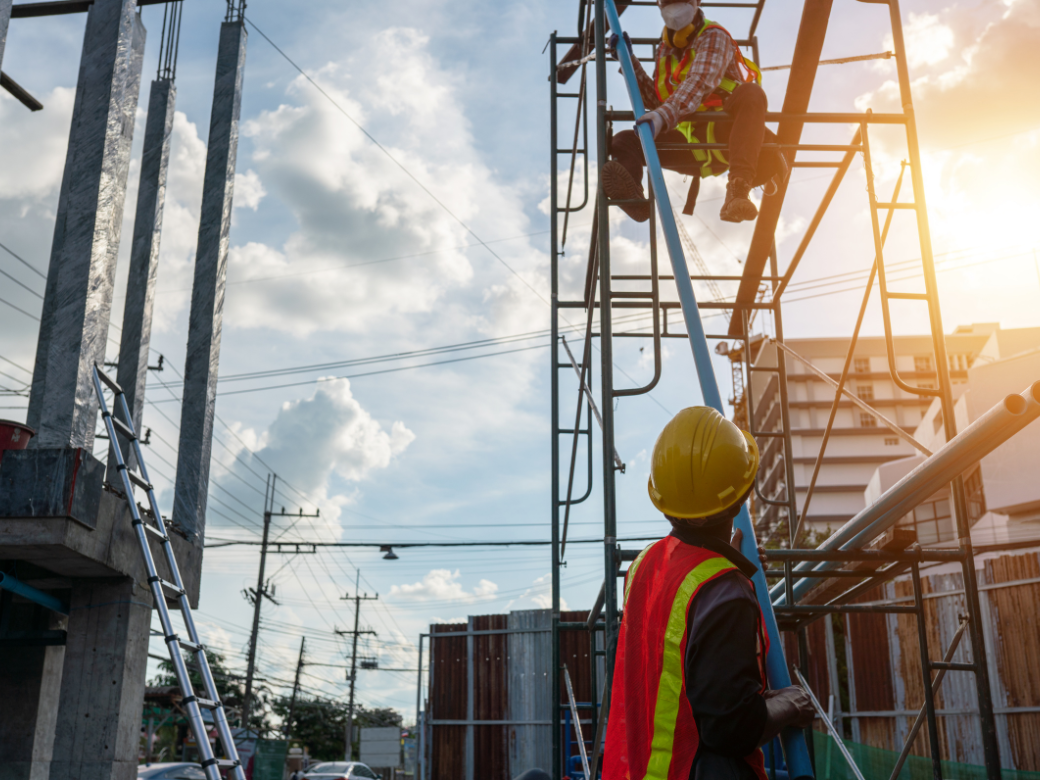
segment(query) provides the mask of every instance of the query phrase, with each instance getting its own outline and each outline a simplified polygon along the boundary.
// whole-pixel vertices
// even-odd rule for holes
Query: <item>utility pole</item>
[[[285,737],[288,739],[291,734],[292,722],[297,694],[299,688],[301,671],[303,666],[304,653],[305,647],[305,637],[301,637],[301,642],[299,655],[289,709],[284,728]]]
[[[357,642],[359,634],[375,634],[375,631],[359,631],[360,601],[378,599],[378,594],[371,596],[367,594],[361,595],[359,589],[360,572],[358,569],[354,597],[346,596],[341,600],[355,600],[355,618],[353,631],[336,631],[340,635],[352,634],[352,651],[350,677],[350,689],[347,718],[345,732],[346,741],[345,750],[345,761],[352,761],[352,726],[354,709],[357,665]]]
[[[271,473],[265,488],[264,519],[259,569],[256,589],[245,590],[242,594],[254,605],[254,613],[249,648],[245,691],[242,709],[242,727],[248,730],[252,706],[252,693],[258,641],[258,635],[262,600],[266,598],[274,604],[279,604],[273,597],[274,589],[264,578],[269,539],[270,526],[272,517],[290,516],[295,517],[317,517],[319,514],[306,515],[300,510],[298,514],[286,513],[284,507],[280,513],[273,513],[277,475]]]

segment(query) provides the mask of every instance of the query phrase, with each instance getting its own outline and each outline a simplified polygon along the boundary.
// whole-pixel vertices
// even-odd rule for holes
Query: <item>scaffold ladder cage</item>
[[[1000,779],[1000,763],[986,658],[979,618],[979,598],[961,478],[950,484],[959,545],[957,550],[936,552],[918,548],[893,552],[829,551],[837,565],[868,559],[878,564],[861,571],[802,572],[794,564],[819,558],[813,550],[799,549],[812,488],[800,512],[794,484],[793,451],[781,304],[784,294],[853,160],[862,157],[867,185],[875,259],[816,466],[819,471],[875,276],[879,281],[888,361],[897,385],[908,393],[939,398],[949,440],[957,433],[924,193],[917,136],[898,0],[860,0],[888,7],[902,111],[897,113],[810,113],[807,106],[829,16],[831,0],[806,0],[783,111],[767,113],[767,121],[780,122],[778,147],[789,151],[793,168],[833,168],[834,176],[786,269],[781,273],[773,233],[787,186],[765,199],[742,276],[711,275],[671,205],[655,143],[646,126],[636,126],[647,162],[649,207],[649,275],[611,275],[609,208],[615,206],[598,186],[590,193],[589,167],[602,168],[614,122],[632,122],[644,112],[627,46],[616,51],[633,110],[614,110],[606,92],[606,34],[623,32],[618,14],[634,6],[657,7],[650,1],[579,0],[577,36],[550,36],[550,185],[552,328],[552,638],[553,778],[559,780],[566,770],[562,747],[563,702],[561,643],[562,632],[588,631],[591,658],[604,655],[602,701],[597,699],[597,664],[593,661],[590,708],[597,735],[591,772],[596,773],[609,706],[609,691],[620,618],[617,581],[637,552],[617,545],[614,445],[615,398],[650,392],[662,374],[661,338],[688,338],[705,402],[724,413],[706,341],[735,342],[730,351],[734,396],[731,402],[760,443],[763,464],[775,463],[777,487],[767,495],[756,481],[754,500],[760,522],[754,529],[746,506],[735,524],[744,530],[744,554],[754,562],[760,558],[755,536],[779,538],[788,549],[764,552],[765,561],[781,563],[767,575],[781,580],[787,602],[774,605],[761,567],[753,580],[770,633],[769,683],[774,689],[791,683],[779,637],[780,628],[797,636],[800,668],[808,669],[807,625],[828,615],[861,612],[913,614],[918,626],[933,777],[942,778],[931,672],[950,665],[929,660],[919,565],[928,560],[960,563],[963,572],[972,663],[956,666],[975,675],[987,780]],[[581,430],[581,409],[591,384],[592,341],[599,339],[604,580],[600,595],[585,624],[560,620],[562,555],[567,534],[559,519],[590,494],[572,498],[579,437],[585,434],[591,492],[593,452],[591,425]],[[901,380],[896,366],[889,300],[910,298],[927,304],[937,378],[936,388],[916,387]],[[882,249],[896,210],[915,214],[926,293],[892,293],[888,288]],[[569,217],[593,199],[594,211],[583,298],[570,301],[560,295],[560,260]],[[908,152],[891,200],[880,202],[874,191],[869,129],[876,124],[903,126]],[[561,372],[575,371],[573,360],[561,360],[561,321],[572,308],[587,312],[579,376],[577,418],[572,429],[560,424]],[[613,339],[622,337],[654,340],[654,378],[644,387],[614,387]],[[844,577],[856,585],[822,605],[800,604],[794,596],[795,577]],[[913,606],[862,605],[849,603],[869,590],[909,572],[916,601]],[[789,729],[783,737],[790,777],[812,777],[811,741]],[[751,347],[766,344],[765,337],[752,337],[751,324],[758,311],[771,317],[776,350],[775,366],[756,366]],[[801,143],[804,124],[853,125],[857,128],[850,144]],[[741,3],[701,3],[701,7],[743,8],[753,15],[745,38],[736,40],[758,61],[757,29],[766,0]],[[752,375],[765,371],[777,385],[778,409],[755,410]],[[613,332],[613,309],[649,312],[653,328]],[[571,148],[558,147],[558,104],[576,106]],[[702,309],[725,313],[729,332],[706,335],[699,316]],[[672,266],[672,276],[659,275],[657,265],[657,215]],[[561,496],[561,437],[572,436],[566,494]],[[577,157],[583,157],[584,202],[571,205]],[[586,128],[581,148],[577,145],[593,99],[596,157],[592,157]],[[566,201],[560,205],[559,155],[569,155]],[[680,309],[687,332],[669,332],[668,311]],[[741,281],[735,301],[717,293],[720,282]],[[679,301],[662,300],[661,280],[675,280]],[[835,161],[793,159],[802,151],[842,155]],[[615,281],[649,281],[650,290],[614,289]],[[899,201],[904,172],[910,171],[913,201]],[[702,282],[715,300],[698,303],[691,282]],[[559,86],[580,70],[579,90],[564,92]],[[720,144],[668,144],[666,148],[721,149]],[[690,275],[683,250],[697,263],[700,276]],[[596,69],[593,95],[585,71],[590,62]],[[631,38],[635,46],[656,45],[658,38]],[[563,61],[558,59],[559,44],[572,46]],[[564,214],[564,239],[560,235],[558,215]]]

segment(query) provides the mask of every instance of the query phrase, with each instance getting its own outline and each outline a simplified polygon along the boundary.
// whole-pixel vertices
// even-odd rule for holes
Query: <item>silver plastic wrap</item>
[[[133,234],[117,374],[117,380],[124,390],[136,430],[141,432],[149,358],[150,339],[162,224],[176,97],[176,88],[171,79],[152,81],[142,155],[141,170]],[[130,467],[136,464],[132,449],[124,446],[123,458]],[[109,463],[114,464],[116,459],[109,457]]]
[[[244,21],[222,23],[220,36],[192,295],[184,383],[173,517],[173,523],[191,539],[201,544],[204,533],[223,310],[242,89],[247,37]]]
[[[104,360],[131,147],[145,33],[135,12],[135,0],[96,0],[88,13],[84,42],[41,321],[27,421],[37,432],[30,447],[92,447],[97,411],[90,371],[93,365]]]

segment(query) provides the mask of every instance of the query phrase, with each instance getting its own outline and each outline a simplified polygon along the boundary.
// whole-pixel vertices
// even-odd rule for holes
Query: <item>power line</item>
[[[239,280],[227,282],[228,285],[237,285],[257,283],[314,274],[319,274],[390,262],[427,256],[452,251],[457,251],[482,246],[479,244],[465,244],[456,246],[416,253],[354,263],[331,266],[326,268],[307,270],[272,276]],[[491,240],[486,243],[500,243],[547,234],[551,231],[546,230],[505,238]],[[179,288],[157,291],[163,293],[190,291],[190,288]]]
[[[40,271],[35,267],[4,244],[0,243],[0,249],[2,249],[24,265],[40,277],[46,280],[46,274]]]
[[[438,547],[477,547],[522,546],[544,546],[552,544],[550,540],[513,540],[511,541],[410,542],[328,542],[294,541],[279,543],[284,546],[297,545],[315,548],[349,548],[390,547],[399,548]],[[258,546],[262,542],[243,540],[210,539],[215,544],[206,544],[205,548],[220,548],[234,546]],[[660,539],[659,536],[618,538],[617,541],[647,541]],[[603,544],[603,538],[573,540],[574,544],[589,543]],[[278,544],[272,541],[272,545]]]
[[[352,123],[403,172],[453,219],[508,270],[544,302],[548,305],[549,301],[514,269],[441,200],[399,161],[370,133],[341,106],[312,78],[269,38],[251,19],[244,17],[247,22],[296,70],[308,81],[338,110]]]

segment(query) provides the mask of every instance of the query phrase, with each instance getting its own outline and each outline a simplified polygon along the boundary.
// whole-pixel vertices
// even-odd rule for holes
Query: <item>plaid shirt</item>
[[[671,55],[679,59],[695,44],[695,56],[685,79],[663,103],[657,96],[656,83],[658,67],[656,63],[653,76],[648,75],[638,60],[634,60],[636,66],[635,71],[644,105],[647,110],[655,110],[666,122],[663,132],[674,129],[684,117],[694,113],[708,95],[720,85],[724,76],[738,82],[744,82],[744,76],[737,64],[734,45],[729,35],[721,29],[711,28],[684,48],[671,47],[663,41],[658,46],[656,53],[657,64],[664,57]],[[703,12],[699,12],[693,23],[701,26],[704,22]]]

